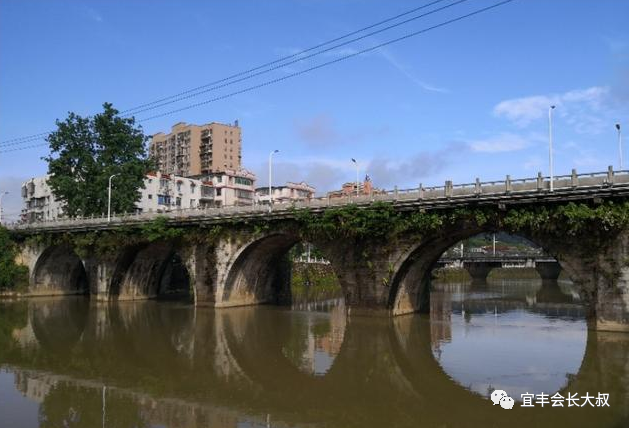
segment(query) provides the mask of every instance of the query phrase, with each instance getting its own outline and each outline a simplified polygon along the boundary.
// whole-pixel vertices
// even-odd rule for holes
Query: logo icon
[[[494,405],[498,404],[504,409],[512,409],[514,405],[514,400],[508,396],[506,392],[502,390],[496,390],[492,392],[490,397]]]

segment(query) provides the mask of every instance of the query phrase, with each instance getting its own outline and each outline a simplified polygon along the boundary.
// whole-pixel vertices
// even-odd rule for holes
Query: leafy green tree
[[[80,216],[101,215],[107,212],[108,192],[108,181],[110,176],[116,174],[112,182],[112,212],[133,212],[136,203],[140,197],[139,189],[143,188],[143,178],[153,165],[147,156],[145,144],[146,139],[140,126],[136,126],[134,118],[121,118],[111,103],[105,103],[103,112],[91,117],[82,117],[71,112],[65,120],[56,122],[57,130],[46,137],[52,154],[43,159],[48,162],[48,171],[50,175],[48,183],[57,199],[65,203],[65,214],[69,216]]]
[[[0,226],[0,289],[15,289],[22,288],[26,285],[28,273],[28,269],[24,266],[20,266],[16,265],[15,260],[17,253],[17,248],[14,242],[12,241],[6,228]]]

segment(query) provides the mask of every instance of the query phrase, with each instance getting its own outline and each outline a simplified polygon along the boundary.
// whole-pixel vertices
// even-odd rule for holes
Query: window
[[[248,199],[252,199],[253,197],[253,192],[248,191],[239,189],[237,189],[236,192],[238,198]]]
[[[217,196],[221,196],[221,190],[223,189],[219,188],[217,190]]]
[[[249,186],[252,185],[252,180],[242,177],[235,177],[235,184],[245,185]]]
[[[152,200],[153,199],[153,195],[151,194],[149,194],[148,197],[149,200]]]
[[[181,199],[180,197],[176,197],[176,206],[181,206]]]
[[[170,196],[166,195],[158,195],[158,204],[161,205],[170,205]]]

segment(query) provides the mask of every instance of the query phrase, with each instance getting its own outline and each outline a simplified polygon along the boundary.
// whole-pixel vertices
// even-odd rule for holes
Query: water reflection
[[[446,373],[462,386],[486,397],[495,389],[502,389],[518,400],[523,392],[547,393],[552,394],[566,387],[571,377],[579,371],[587,342],[587,328],[583,308],[576,303],[555,284],[545,284],[524,280],[502,280],[487,285],[453,284],[437,285],[433,291],[430,311],[432,323],[432,351]]]
[[[615,427],[628,421],[628,336],[588,333],[580,316],[567,311],[557,315],[539,296],[541,290],[516,287],[504,294],[501,283],[477,290],[450,285],[431,294],[431,317],[416,315],[392,318],[349,317],[341,302],[287,310],[270,306],[215,310],[171,303],[141,302],[101,306],[82,299],[35,300],[0,304],[0,416],[0,425],[16,427],[102,427],[114,428],[147,427],[186,428],[217,427],[369,427],[556,426],[561,425]],[[497,410],[484,395],[488,387],[502,387],[516,395],[532,388],[540,391],[609,392],[611,408],[556,409],[548,408]],[[568,302],[553,303],[567,309],[574,303]]]

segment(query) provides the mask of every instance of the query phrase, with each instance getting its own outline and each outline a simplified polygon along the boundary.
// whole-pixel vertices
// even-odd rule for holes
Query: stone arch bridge
[[[287,252],[296,243],[307,240],[317,246],[330,262],[338,277],[351,314],[362,313],[395,315],[428,310],[430,272],[444,251],[461,240],[479,233],[503,230],[524,236],[542,247],[548,256],[553,257],[578,286],[586,308],[586,314],[596,329],[628,330],[628,171],[614,173],[611,169],[605,173],[556,177],[553,193],[542,176],[533,179],[454,185],[449,182],[440,187],[390,191],[386,194],[336,200],[318,199],[294,205],[259,206],[175,212],[159,217],[148,215],[116,217],[109,222],[104,219],[77,219],[12,226],[11,231],[21,247],[17,262],[29,268],[29,295],[87,294],[100,301],[147,299],[163,296],[174,282],[187,283],[195,305],[207,305],[219,308],[266,303],[287,304],[291,299]]]

